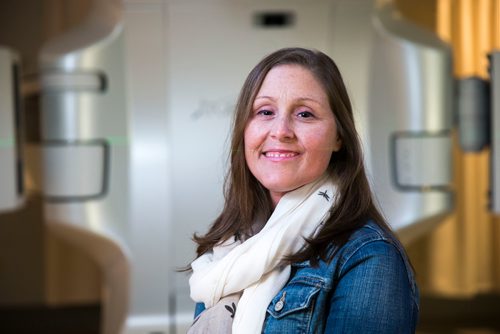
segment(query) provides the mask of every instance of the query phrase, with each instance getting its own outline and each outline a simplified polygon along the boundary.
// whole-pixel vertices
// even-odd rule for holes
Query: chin
[[[279,193],[286,193],[296,189],[303,185],[304,184],[296,183],[276,182],[266,182],[268,183],[263,183],[263,186],[267,189],[272,192]]]

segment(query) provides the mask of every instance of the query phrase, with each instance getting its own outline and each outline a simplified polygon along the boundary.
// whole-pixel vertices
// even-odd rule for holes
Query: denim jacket
[[[333,333],[337,334],[346,333],[393,333],[397,334],[414,333],[417,325],[419,296],[412,270],[400,244],[375,224],[370,222],[354,232],[348,242],[338,250],[330,263],[321,260],[318,267],[312,267],[308,261],[293,264],[290,279],[280,292],[274,297],[267,309],[267,313],[262,332],[267,334],[282,333]],[[204,310],[203,303],[196,306],[195,317]]]

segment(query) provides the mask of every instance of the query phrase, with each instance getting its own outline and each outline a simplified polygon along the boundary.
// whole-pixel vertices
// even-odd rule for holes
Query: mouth
[[[265,157],[274,160],[281,160],[290,159],[295,157],[299,155],[299,153],[298,152],[290,151],[276,150],[272,150],[274,151],[266,151],[262,153]]]

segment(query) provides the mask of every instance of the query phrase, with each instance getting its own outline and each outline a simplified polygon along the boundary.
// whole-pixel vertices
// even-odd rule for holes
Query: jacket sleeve
[[[375,333],[394,334],[414,333],[418,318],[418,291],[409,266],[396,246],[386,241],[377,240],[366,243],[345,259],[339,270],[337,286],[332,293],[325,330],[325,333]]]

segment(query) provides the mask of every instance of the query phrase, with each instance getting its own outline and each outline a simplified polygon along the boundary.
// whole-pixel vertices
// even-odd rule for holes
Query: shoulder
[[[339,248],[332,245],[331,252],[332,256],[330,261],[320,263],[324,273],[332,280],[332,284],[348,277],[354,277],[358,280],[364,278],[352,274],[353,271],[366,275],[375,274],[386,274],[388,279],[398,276],[409,284],[413,293],[418,295],[413,269],[402,245],[394,234],[372,221],[368,222],[353,232],[347,242]]]
[[[388,231],[387,231],[373,221],[367,221],[364,225],[353,232],[350,237],[346,244],[340,249],[344,252],[353,252],[367,244],[371,243],[375,241],[381,241],[386,242],[390,244],[395,244],[399,245],[399,243],[395,237]]]
[[[384,269],[388,273],[393,271],[405,276],[407,281],[411,286],[414,293],[417,293],[413,270],[402,245],[393,233],[384,229],[373,221],[369,221],[353,232],[346,243],[339,248],[332,244],[330,250],[330,260],[326,261],[319,261],[319,267],[312,267],[309,261],[294,264],[291,266],[298,270],[293,272],[299,276],[305,275],[320,276],[324,279],[328,288],[333,288],[338,281],[355,269],[359,272],[363,271],[367,273],[371,270],[379,272]]]
[[[387,231],[377,224],[371,221],[370,221],[353,232],[348,240],[341,248],[337,249],[333,248],[332,250],[339,259],[339,265],[344,263],[361,250],[371,250],[375,252],[379,252],[384,248],[387,252],[400,254],[401,256],[405,257],[403,247],[397,239],[391,232]]]
[[[359,250],[369,246],[374,243],[380,243],[390,245],[397,251],[404,253],[402,246],[395,235],[391,232],[378,225],[378,224],[372,221],[368,221],[364,225],[353,231],[346,243],[339,247],[332,244],[330,251],[334,257],[340,257],[341,261],[351,256]]]
[[[405,275],[413,291],[416,289],[414,273],[406,254],[404,248],[395,235],[369,220],[365,225],[354,232],[353,233],[347,243],[337,250],[334,256],[335,270],[334,276],[338,279],[347,274],[348,271],[358,266],[366,267],[364,270],[368,272],[372,269],[380,273],[385,270],[387,274],[396,272],[397,271]]]

